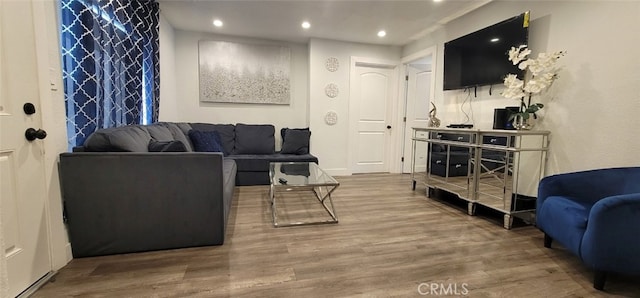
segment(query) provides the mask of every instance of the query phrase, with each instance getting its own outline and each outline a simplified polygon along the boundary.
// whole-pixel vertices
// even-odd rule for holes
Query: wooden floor
[[[336,178],[342,185],[334,192],[333,199],[340,222],[336,224],[277,228],[272,227],[270,204],[267,200],[268,186],[237,187],[225,244],[221,246],[193,248],[101,257],[74,259],[55,276],[54,280],[35,293],[34,297],[281,297],[390,296],[419,296],[419,290],[428,295],[486,297],[640,297],[640,278],[616,275],[610,276],[604,293],[592,289],[592,272],[563,248],[544,249],[542,232],[533,227],[521,224],[510,230],[502,229],[502,216],[481,215],[468,217],[466,210],[446,201],[425,198],[425,188],[412,191],[409,175],[389,174],[370,174]],[[277,206],[294,209],[295,204]]]

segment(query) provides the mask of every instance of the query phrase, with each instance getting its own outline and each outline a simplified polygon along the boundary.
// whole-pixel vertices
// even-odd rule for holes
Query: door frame
[[[412,173],[412,162],[414,157],[413,150],[413,144],[411,140],[413,136],[411,127],[427,127],[429,119],[428,111],[431,107],[429,105],[432,101],[430,89],[426,94],[418,91],[426,87],[422,85],[431,85],[433,72],[429,61],[429,70],[420,69],[411,62],[410,64],[405,64],[408,78],[406,86],[405,109],[404,109],[406,120],[403,119],[403,129],[404,131],[402,145],[403,155],[405,162],[402,163],[402,173]],[[416,111],[410,111],[409,108],[417,109],[420,105],[420,100],[425,104],[424,109],[425,114],[421,114],[420,123],[417,122],[417,118]],[[419,80],[420,76],[428,74],[428,80]],[[423,169],[420,167],[415,167],[416,170]]]
[[[46,129],[48,137],[42,141],[44,148],[44,158],[46,189],[45,206],[49,239],[49,248],[51,269],[53,273],[63,267],[73,259],[71,247],[68,238],[67,231],[63,216],[63,202],[60,190],[60,184],[58,170],[58,162],[59,154],[68,151],[65,103],[63,88],[62,60],[60,42],[60,0],[49,0],[47,1],[32,1],[32,7],[34,18],[36,52],[38,69],[40,96],[40,114],[42,126]],[[41,281],[32,288],[37,289]]]
[[[390,69],[393,71],[391,82],[395,82],[391,87],[391,94],[397,94],[398,84],[398,77],[399,62],[394,60],[390,60],[374,58],[351,56],[350,61],[350,84],[348,123],[348,155],[347,159],[349,175],[353,174],[353,158],[356,146],[355,140],[351,137],[358,128],[354,122],[358,115],[354,115],[352,106],[354,97],[354,89],[352,84],[356,78],[356,67],[360,66]],[[398,133],[394,132],[398,130],[392,128],[397,121],[396,117],[398,106],[398,99],[390,98],[387,114],[390,119],[387,120],[392,127],[389,137],[385,145],[389,150],[385,151],[388,172],[395,167],[393,157],[397,155],[397,146],[392,146],[396,141]]]
[[[404,146],[406,142],[404,137],[406,131],[404,117],[406,117],[407,97],[407,92],[406,88],[398,88],[397,112],[395,126],[403,128],[402,129],[394,141],[396,149],[394,151],[398,155],[394,155],[393,160],[398,162],[391,162],[391,173],[403,173],[403,163],[402,159],[404,152]],[[430,96],[433,102],[435,99],[435,94],[437,67],[437,46],[434,45],[412,54],[402,57],[400,62],[402,66],[402,70],[405,75],[398,78],[398,85],[406,86],[405,82],[405,78],[407,71],[407,65],[411,62],[427,56],[431,55],[432,59],[431,72],[432,72],[431,81]],[[404,163],[411,162],[411,156],[404,156]]]

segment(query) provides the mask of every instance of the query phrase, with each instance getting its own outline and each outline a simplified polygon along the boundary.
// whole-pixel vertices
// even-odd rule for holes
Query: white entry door
[[[45,206],[44,151],[42,140],[26,141],[25,132],[28,128],[41,129],[41,116],[39,86],[34,29],[32,1],[22,0],[20,1],[0,1],[0,198],[0,244],[3,252],[0,261],[0,278],[5,277],[3,283],[9,283],[1,290],[10,297],[15,297],[51,270],[49,250],[49,239]],[[36,113],[27,116],[22,107],[27,103],[33,103]]]
[[[408,78],[407,87],[406,117],[404,143],[404,152],[403,173],[411,173],[411,160],[413,152],[412,136],[413,132],[412,127],[427,127],[429,120],[429,114],[431,99],[431,87],[432,73],[430,65],[407,65],[407,74]],[[418,142],[416,150],[416,171],[425,171],[427,154],[426,145],[424,142]]]
[[[350,133],[351,167],[352,173],[389,172],[390,135],[392,131],[390,116],[390,110],[396,89],[395,66],[363,66],[356,64],[352,75],[350,105]]]

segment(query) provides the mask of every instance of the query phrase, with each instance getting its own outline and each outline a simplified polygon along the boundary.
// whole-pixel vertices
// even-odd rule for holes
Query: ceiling
[[[448,22],[491,1],[492,0],[443,0],[437,3],[432,0],[390,1],[355,0],[351,1],[317,1],[297,0],[279,1],[271,0],[251,1],[237,0],[233,1],[209,0],[159,0],[161,12],[175,29],[294,42],[299,43],[307,43],[311,37],[365,43],[402,46],[422,37]],[[221,27],[214,27],[212,23],[214,19],[221,19],[225,24]],[[300,26],[303,21],[311,22],[311,28],[305,30]],[[376,35],[381,30],[385,30],[388,34],[382,38]]]

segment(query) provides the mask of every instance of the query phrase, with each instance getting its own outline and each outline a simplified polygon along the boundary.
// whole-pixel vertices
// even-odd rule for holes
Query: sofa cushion
[[[301,130],[287,129],[285,132],[285,137],[283,138],[283,142],[282,147],[280,152],[288,154],[309,154],[309,141],[311,132],[308,130]]]
[[[195,130],[204,131],[217,131],[220,137],[221,143],[223,147],[225,155],[231,154],[234,150],[235,136],[235,126],[231,124],[219,124],[197,123],[191,123],[191,127]]]
[[[149,144],[148,147],[149,152],[186,152],[186,148],[184,144],[180,141],[160,141],[162,142],[152,140]]]
[[[268,172],[242,172],[238,171],[236,175],[236,186],[244,186],[265,185],[269,185],[269,176]]]
[[[182,131],[185,136],[188,136],[188,132],[193,129],[190,123],[178,122],[176,122],[175,125]]]
[[[191,130],[189,133],[189,137],[191,140],[195,151],[200,152],[221,152],[225,153],[221,144],[220,136],[217,131],[206,131]]]
[[[250,125],[238,123],[235,128],[236,137],[235,141],[234,154],[273,154],[275,151],[275,136],[274,138],[275,129],[273,125]]]
[[[160,125],[165,127],[169,129],[174,139],[183,142],[188,152],[193,151],[193,147],[188,137],[183,131],[183,130],[177,123],[165,122],[158,122],[157,125]],[[185,129],[184,125],[182,125]]]
[[[152,139],[159,142],[174,141],[175,139],[172,134],[170,130],[166,127],[161,125],[156,124],[152,124],[145,127],[149,133]]]
[[[269,172],[269,162],[313,162],[318,163],[317,157],[309,154],[298,155],[275,153],[276,154],[260,155],[245,154],[237,155],[231,155],[227,157],[236,161],[238,172]]]
[[[128,125],[126,126],[103,129],[99,129],[88,137],[85,141],[84,145],[86,151],[105,152],[148,152],[148,145],[151,139],[149,132],[144,128],[138,125]]]
[[[237,167],[238,172],[249,172],[247,171],[256,172],[267,172],[269,169],[269,163],[270,161],[268,157],[269,155],[262,155],[244,154],[239,155],[229,155],[228,158],[235,160]]]

